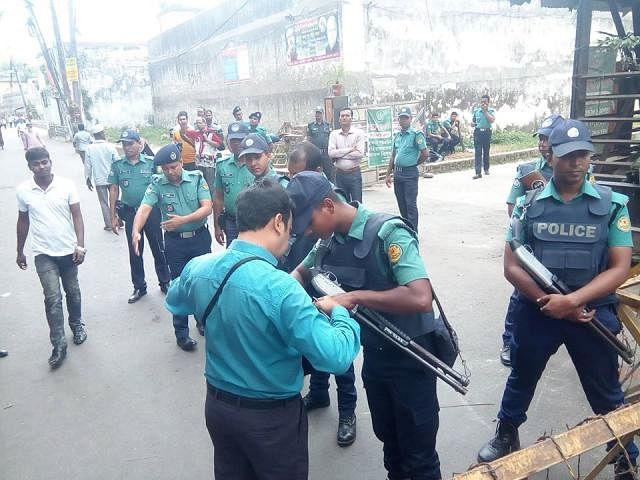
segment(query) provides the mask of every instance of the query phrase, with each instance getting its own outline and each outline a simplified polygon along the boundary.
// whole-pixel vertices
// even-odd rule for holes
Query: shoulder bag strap
[[[228,280],[235,270],[244,264],[254,260],[261,260],[267,262],[264,258],[257,256],[251,256],[243,259],[238,262],[231,267],[223,279],[219,286],[205,310],[201,322],[205,327],[207,318],[216,304],[221,294],[224,287]]]

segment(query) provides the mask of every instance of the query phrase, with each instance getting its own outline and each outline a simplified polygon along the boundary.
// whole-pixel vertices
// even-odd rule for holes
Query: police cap
[[[139,141],[140,137],[137,131],[133,129],[126,129],[121,133],[120,137],[117,141],[118,143],[121,142],[132,142]]]
[[[557,114],[552,114],[544,119],[539,128],[533,135],[534,136],[539,135],[543,135],[549,137],[555,126],[556,126],[564,119],[561,115]]]
[[[234,114],[234,115],[240,111],[241,111],[241,107],[239,106],[235,106],[233,109],[232,114]]]
[[[249,119],[254,118],[258,120],[261,120],[261,112],[257,111],[259,112],[254,112],[249,115]]]
[[[412,115],[411,110],[409,107],[403,107],[399,110],[398,115],[398,117],[405,116],[409,117]]]
[[[592,143],[590,131],[586,124],[580,121],[572,119],[567,119],[558,123],[554,128],[549,137],[549,142],[551,146],[553,153],[556,157],[562,157],[574,151],[583,150],[593,152],[595,151]]]
[[[261,154],[269,150],[269,146],[263,137],[259,134],[251,133],[243,139],[241,144],[239,158],[244,155],[254,153]]]
[[[172,163],[181,160],[181,152],[180,148],[177,144],[171,143],[164,146],[155,154],[154,161],[154,166],[160,166]]]
[[[332,190],[332,186],[328,179],[322,174],[318,172],[307,171],[303,171],[293,176],[286,189],[294,204],[293,221],[292,230],[295,235],[303,235],[305,231],[311,222],[313,211],[327,195]]]
[[[242,122],[231,122],[228,127],[228,133],[227,135],[229,139],[242,139],[250,133],[249,128],[246,123]]]

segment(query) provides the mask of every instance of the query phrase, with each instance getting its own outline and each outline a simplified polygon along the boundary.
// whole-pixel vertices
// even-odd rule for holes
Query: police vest
[[[527,241],[533,249],[533,253],[543,264],[572,290],[582,287],[607,268],[608,260],[608,236],[612,199],[611,188],[595,184],[594,186],[600,195],[600,199],[585,195],[580,196],[574,203],[565,204],[550,197],[540,199],[534,198],[526,212],[527,234]],[[612,294],[590,303],[592,307],[616,302],[616,296]]]
[[[535,160],[533,161],[524,163],[517,166],[517,173],[516,178],[520,179],[521,178],[535,171],[539,171],[545,178],[548,182],[551,178],[552,174],[552,170],[543,170],[537,168],[537,161]]]
[[[383,213],[370,215],[365,225],[363,239],[359,240],[348,237],[344,245],[332,240],[328,252],[322,260],[321,266],[325,271],[333,272],[344,291],[360,290],[364,289],[378,291],[388,290],[398,286],[397,282],[381,271],[376,258],[376,252],[380,252],[381,258],[386,258],[387,254],[384,250],[384,240],[379,238],[378,233],[385,222],[392,219],[397,219],[402,221],[397,228],[404,228],[416,237],[414,230],[400,217],[390,215]],[[379,312],[387,319],[412,338],[416,338],[433,331],[435,327],[434,312],[420,312],[412,314],[398,314],[390,312]],[[384,339],[368,327],[363,326],[361,330],[361,343],[364,349],[375,349],[390,345]]]

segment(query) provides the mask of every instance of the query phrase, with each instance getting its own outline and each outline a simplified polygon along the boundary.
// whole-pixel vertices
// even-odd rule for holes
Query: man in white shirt
[[[111,231],[111,217],[109,203],[108,199],[109,189],[108,177],[110,172],[112,163],[120,158],[114,146],[106,142],[103,125],[95,125],[94,132],[95,143],[87,145],[84,164],[86,183],[89,190],[93,190],[93,184],[99,200],[103,218],[105,231]]]
[[[64,329],[64,316],[60,286],[61,281],[65,292],[69,319],[69,325],[73,334],[73,342],[78,345],[84,342],[87,337],[81,317],[81,295],[77,277],[78,267],[84,260],[86,252],[84,245],[84,228],[77,190],[70,180],[53,175],[51,171],[52,165],[48,151],[40,146],[26,150],[25,156],[29,168],[33,173],[33,178],[24,182],[17,187],[16,193],[19,211],[17,225],[17,265],[23,270],[27,270],[27,262],[24,252],[24,247],[28,233],[31,232],[31,248],[35,256],[34,263],[44,291],[46,315],[50,331],[50,340],[54,348],[48,362],[52,369],[59,367],[65,359],[67,346]]]
[[[45,148],[45,145],[38,132],[35,129],[34,131],[32,123],[30,120],[26,122],[26,129],[22,129],[19,125],[18,129],[18,133],[23,142],[24,149],[25,151],[31,148],[38,147]]]
[[[334,161],[336,168],[336,186],[345,192],[347,201],[355,201],[362,202],[362,177],[360,167],[360,163],[364,155],[365,140],[363,131],[352,126],[353,111],[349,107],[340,111],[340,121],[341,129],[335,130],[330,133],[328,145],[328,155]]]
[[[79,122],[78,126],[78,130],[75,134],[73,138],[72,142],[84,165],[85,162],[85,156],[87,147],[92,143],[92,138],[90,132],[86,131],[83,124]]]

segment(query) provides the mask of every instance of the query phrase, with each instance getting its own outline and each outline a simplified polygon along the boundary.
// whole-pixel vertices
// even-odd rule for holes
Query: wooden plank
[[[611,78],[620,78],[620,77],[624,78],[629,77],[640,76],[640,72],[636,71],[628,71],[626,72],[603,73],[599,74],[590,74],[578,75],[577,78],[588,79]]]
[[[568,431],[543,440],[529,447],[487,464],[478,465],[466,472],[453,476],[458,480],[512,480],[524,479],[533,474],[547,469],[552,466],[563,463],[564,459],[569,459],[614,440],[615,436],[620,437],[640,431],[640,404],[633,404],[621,408],[609,413],[602,418],[596,418],[586,421]]]
[[[640,122],[640,117],[620,117],[604,116],[600,117],[594,116],[589,117],[585,117],[579,118],[580,121],[587,122],[615,122],[619,121],[630,122]]]
[[[595,94],[586,96],[586,101],[604,100],[629,99],[633,99],[640,98],[640,92],[632,94]]]
[[[617,139],[605,138],[601,138],[595,137],[597,138],[592,138],[592,142],[595,143],[621,144],[640,144],[640,139],[634,139],[630,140],[626,139]]]
[[[594,165],[599,165],[615,167],[632,167],[635,163],[636,162],[614,161],[609,161],[611,160],[603,161],[593,161],[593,160],[589,162]]]

